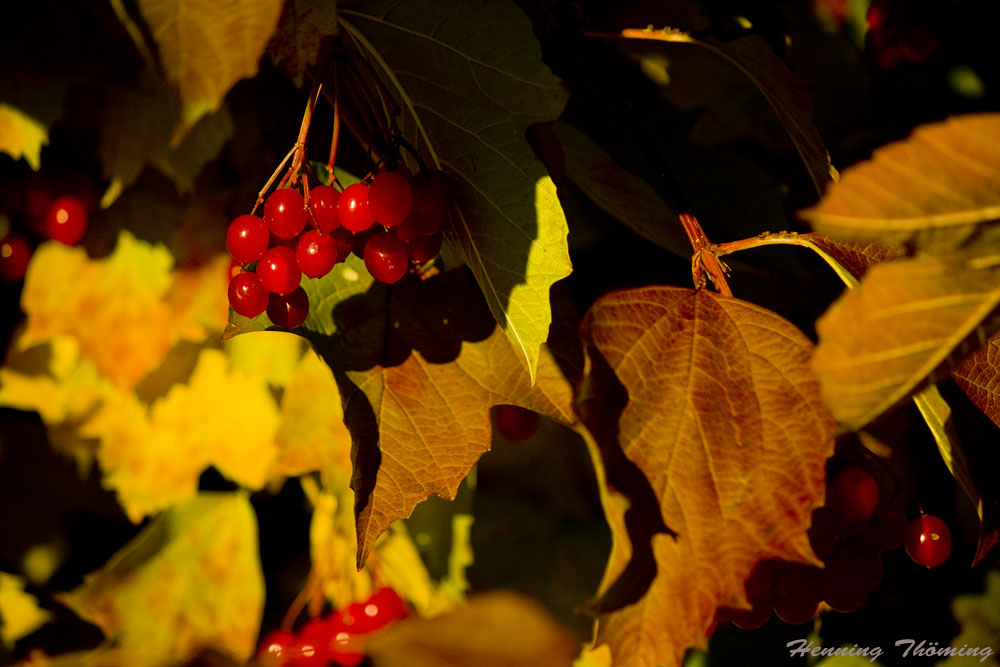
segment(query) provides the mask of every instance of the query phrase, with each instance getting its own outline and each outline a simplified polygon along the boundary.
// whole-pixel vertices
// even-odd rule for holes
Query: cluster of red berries
[[[350,185],[341,192],[329,184],[311,188],[308,209],[301,193],[291,188],[276,189],[265,201],[262,218],[254,215],[241,215],[230,223],[226,236],[227,250],[245,269],[231,278],[228,290],[229,302],[235,312],[247,317],[255,317],[266,311],[273,324],[290,329],[300,326],[305,320],[309,309],[308,298],[300,285],[301,277],[321,278],[353,252],[364,260],[367,271],[378,281],[391,284],[401,279],[411,265],[429,261],[439,253],[442,242],[442,229],[447,217],[451,197],[446,176],[440,171],[425,170],[413,176],[404,171],[383,170],[369,181]]]
[[[927,15],[930,10],[911,0],[872,0],[867,12],[868,32],[866,36],[866,48],[880,67],[890,69],[898,66],[906,60],[917,63],[922,63],[931,59],[938,47],[938,37]]]
[[[29,225],[40,238],[58,241],[67,245],[76,245],[81,241],[87,228],[89,211],[86,203],[79,197],[72,195],[64,195],[47,202],[37,219]],[[0,279],[9,282],[19,282],[24,278],[33,250],[29,239],[19,233],[11,232],[0,240]]]
[[[352,604],[325,617],[316,617],[304,624],[297,634],[284,630],[276,630],[265,637],[261,643],[257,656],[259,663],[268,667],[326,667],[331,664],[354,667],[360,664],[364,656],[363,645],[365,636],[378,631],[409,614],[406,604],[392,588],[382,588],[376,592],[365,602]]]
[[[883,501],[878,484],[868,470],[850,464],[840,469],[830,480],[826,505],[814,511],[808,536],[816,556],[825,562],[823,568],[776,560],[763,560],[757,563],[745,584],[745,589],[752,608],[748,610],[719,608],[711,632],[720,623],[731,622],[738,627],[749,630],[762,626],[774,614],[788,624],[801,624],[813,618],[822,602],[836,611],[849,612],[858,610],[881,581],[883,570],[881,553],[893,550],[904,544],[907,552],[914,561],[929,568],[943,564],[950,554],[951,540],[947,525],[938,517],[923,515],[907,524],[906,514],[898,504]]]

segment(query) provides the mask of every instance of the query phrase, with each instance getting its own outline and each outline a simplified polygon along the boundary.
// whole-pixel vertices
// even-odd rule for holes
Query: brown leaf
[[[336,33],[336,2],[332,0],[290,0],[286,4],[277,28],[268,46],[268,52],[273,62],[284,69],[292,78],[296,86],[301,86],[307,68],[314,65],[320,48],[320,43],[324,37]]]
[[[871,159],[846,171],[841,181],[832,187],[818,205],[802,212],[801,216],[818,231],[829,236],[864,241],[878,240],[892,244],[907,244],[927,253],[942,254],[970,245],[982,225],[1000,220],[1000,114],[978,114],[951,118],[943,122],[919,127],[909,139],[891,144],[875,152]]]
[[[416,618],[399,622],[383,633],[373,636],[366,645],[366,651],[379,667],[547,667],[570,667],[580,648],[569,633],[550,618],[538,604],[519,594],[496,592],[471,598],[467,604],[455,611],[431,618]]]
[[[746,607],[743,584],[755,562],[765,557],[815,563],[806,535],[812,509],[824,501],[824,462],[833,449],[833,422],[819,398],[819,387],[808,366],[812,345],[795,327],[772,312],[749,303],[705,292],[671,287],[652,287],[613,293],[596,302],[580,327],[591,358],[604,358],[628,393],[628,402],[620,414],[618,440],[625,453],[645,474],[658,498],[664,521],[677,536],[657,535],[651,539],[658,573],[647,593],[635,603],[600,618],[597,643],[610,643],[616,665],[680,665],[686,647],[704,646],[705,633],[718,606]]]
[[[970,337],[981,343],[998,325],[989,316],[1000,303],[1000,268],[981,261],[945,260],[926,255],[911,259],[886,263],[872,268],[859,287],[844,294],[816,324],[820,342],[812,364],[822,383],[824,399],[838,421],[848,428],[859,429],[917,390],[926,381],[934,381],[966,352]]]
[[[856,278],[861,279],[872,266],[888,261],[901,258],[905,255],[905,248],[876,241],[862,242],[832,238],[816,233],[808,233],[799,235],[810,241],[831,256]]]

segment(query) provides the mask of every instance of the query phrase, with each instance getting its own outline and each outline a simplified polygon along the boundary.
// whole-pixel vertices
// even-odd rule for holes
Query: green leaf
[[[957,596],[952,602],[952,611],[961,628],[960,634],[953,639],[950,646],[955,649],[965,649],[965,656],[954,655],[936,663],[936,667],[970,667],[974,665],[984,665],[988,667],[997,667],[1000,663],[997,658],[997,648],[1000,643],[1000,571],[994,570],[987,573],[984,592],[980,594],[972,594]]]
[[[648,183],[618,165],[614,159],[582,132],[567,123],[559,121],[551,125],[564,151],[566,177],[600,208],[644,238],[683,257],[689,257],[693,251],[676,214]]]
[[[179,94],[181,105],[180,124],[173,136],[175,144],[201,117],[218,109],[229,90],[239,80],[257,74],[260,59],[275,28],[283,5],[281,0],[137,0],[138,7],[156,42],[167,80]]]
[[[1000,114],[981,114],[956,117],[918,128],[911,137],[879,149],[871,159],[846,171],[842,180],[831,188],[818,205],[800,213],[819,232],[833,237],[907,245],[921,252],[945,254],[976,244],[988,253],[997,247],[995,223],[1000,216]]]
[[[95,624],[125,652],[133,653],[134,664],[156,666],[189,659],[205,648],[219,649],[241,660],[247,660],[253,652],[263,610],[264,584],[259,558],[256,517],[245,493],[204,493],[169,510],[149,523],[142,532],[99,570],[87,576],[83,585],[60,599],[75,612]]]
[[[354,9],[340,11],[343,32],[360,44],[402,103],[400,126],[408,140],[431,158],[429,164],[442,168],[454,182],[457,205],[447,235],[475,276],[495,318],[524,359],[534,379],[541,345],[546,340],[551,319],[549,292],[551,285],[571,272],[566,239],[569,230],[552,181],[526,141],[525,132],[531,123],[553,120],[561,113],[567,97],[560,82],[545,66],[529,20],[511,3],[466,3],[459,0],[443,0],[432,3],[402,3],[391,0],[368,0]]]

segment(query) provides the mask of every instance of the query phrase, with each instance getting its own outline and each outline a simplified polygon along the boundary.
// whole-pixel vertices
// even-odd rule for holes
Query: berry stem
[[[715,253],[714,248],[703,231],[696,217],[688,212],[677,215],[691,243],[694,252],[692,258],[692,272],[695,284],[699,288],[704,287],[706,280],[706,273],[719,293],[725,296],[733,296],[726,279],[726,268]]]
[[[842,265],[828,253],[811,240],[815,235],[811,233],[801,234],[794,232],[780,231],[782,232],[765,232],[756,237],[715,245],[713,251],[719,257],[743,250],[771,245],[795,245],[811,249],[827,263],[841,279],[847,287],[852,288],[857,286],[858,280]]]
[[[335,167],[335,160],[339,141],[341,121],[340,120],[340,98],[341,94],[339,84],[339,68],[333,67],[334,85],[332,105],[333,111],[333,123],[331,144],[327,166],[331,185],[336,182]]]
[[[255,213],[257,209],[264,201],[264,194],[269,190],[271,186],[277,178],[283,168],[292,157],[298,147],[296,143],[289,151],[279,164],[263,187],[259,193],[256,201],[250,213],[251,215]]]

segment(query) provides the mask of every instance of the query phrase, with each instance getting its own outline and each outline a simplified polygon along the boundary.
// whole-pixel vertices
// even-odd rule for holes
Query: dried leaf
[[[433,3],[401,3],[394,0],[367,0],[356,8],[339,10],[344,32],[362,43],[404,105],[399,124],[408,140],[432,158],[428,162],[445,170],[455,187],[456,205],[447,235],[474,274],[494,317],[525,361],[533,379],[551,319],[549,287],[572,271],[566,242],[568,228],[552,182],[524,137],[529,124],[553,120],[561,113],[567,99],[563,86],[544,64],[529,21],[515,5],[507,3],[467,3],[460,0],[444,0]]]
[[[53,618],[51,613],[39,607],[37,599],[32,595],[24,591],[25,581],[22,577],[0,572],[0,640],[7,649],[11,649],[18,640],[32,633]]]
[[[98,625],[108,638],[133,658],[128,664],[151,667],[189,659],[205,648],[214,648],[246,661],[253,651],[263,611],[264,583],[259,559],[256,518],[246,495],[242,493],[204,493],[178,504],[151,522],[145,529],[99,570],[87,576],[83,585],[60,599],[83,618]]]
[[[232,86],[241,79],[255,75],[262,55],[280,16],[283,0],[137,0],[138,7],[156,41],[167,79],[179,94],[181,102],[181,124],[174,136],[175,142],[204,115],[216,111]]]
[[[315,65],[322,39],[337,32],[335,0],[289,0],[267,49],[273,63],[284,69],[291,77],[296,86],[301,86],[307,68]]]
[[[808,366],[812,345],[796,328],[776,314],[755,305],[703,291],[654,286],[604,296],[591,309],[580,328],[590,357],[604,359],[628,393],[628,402],[620,413],[618,440],[625,453],[644,473],[656,494],[665,523],[677,536],[657,535],[651,539],[658,574],[641,600],[600,618],[597,643],[609,643],[617,665],[680,665],[686,648],[704,645],[705,632],[719,606],[746,607],[743,584],[755,562],[765,557],[815,563],[806,535],[812,509],[824,501],[824,462],[833,450],[833,422],[819,398],[819,387]]]
[[[37,171],[40,167],[41,153],[41,147],[48,144],[48,134],[45,126],[18,109],[6,103],[0,103],[0,152],[4,152],[16,160],[23,157],[31,168]]]
[[[1000,114],[978,114],[951,118],[943,122],[920,127],[907,139],[879,149],[871,159],[846,171],[842,180],[830,189],[818,205],[800,213],[818,231],[831,237],[909,245],[922,252],[945,254],[969,245],[983,233],[997,235],[982,227],[1000,218]],[[981,251],[988,252],[998,244],[992,242]]]
[[[455,667],[569,667],[578,653],[578,646],[569,634],[549,617],[536,603],[522,596],[510,593],[490,593],[470,599],[468,604],[452,612],[431,618],[416,618],[399,622],[383,633],[373,636],[366,645],[366,651],[380,667],[439,667],[444,664]]]
[[[916,258],[879,265],[871,269],[859,287],[843,295],[816,324],[820,341],[812,364],[822,383],[824,399],[839,422],[851,429],[859,429],[917,390],[926,381],[934,381],[966,351],[965,344],[972,337],[979,345],[1000,323],[991,321],[990,315],[1000,303],[1000,268],[978,261],[921,256]]]

